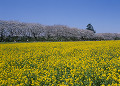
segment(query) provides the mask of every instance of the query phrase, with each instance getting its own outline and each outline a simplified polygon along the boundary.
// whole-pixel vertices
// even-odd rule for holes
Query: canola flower
[[[75,41],[77,42],[46,42],[26,43],[12,43],[0,44],[0,86],[52,86],[120,86],[120,41],[79,41],[81,42]]]

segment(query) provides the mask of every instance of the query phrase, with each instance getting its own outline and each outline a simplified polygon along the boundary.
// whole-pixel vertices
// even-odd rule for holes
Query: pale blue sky
[[[92,24],[97,33],[104,33],[108,32],[113,33],[120,33],[120,0],[0,0],[0,20],[13,20],[22,22],[26,22],[39,23],[45,25],[53,25],[55,24],[66,25],[70,27],[76,27],[81,29],[85,29],[87,24],[90,23]]]

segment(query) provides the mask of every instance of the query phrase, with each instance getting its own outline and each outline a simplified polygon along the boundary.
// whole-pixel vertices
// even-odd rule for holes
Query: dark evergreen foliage
[[[93,31],[95,34],[96,32],[91,24],[88,24],[86,29],[89,30]]]

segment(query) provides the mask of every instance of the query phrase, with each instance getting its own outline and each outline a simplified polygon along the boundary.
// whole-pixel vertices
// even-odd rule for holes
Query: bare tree
[[[0,37],[1,37],[0,41],[2,42],[4,39],[4,29],[1,25],[0,30]]]

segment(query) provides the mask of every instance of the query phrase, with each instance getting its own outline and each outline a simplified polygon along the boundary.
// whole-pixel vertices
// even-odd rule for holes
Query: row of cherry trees
[[[6,41],[6,42],[17,41],[72,41],[89,40],[115,40],[120,39],[120,34],[114,33],[94,33],[93,31],[81,29],[73,28],[67,27],[69,26],[59,25],[55,25],[51,26],[45,25],[47,26],[43,25],[34,23],[24,23],[13,21],[0,21],[0,40],[1,42]]]

